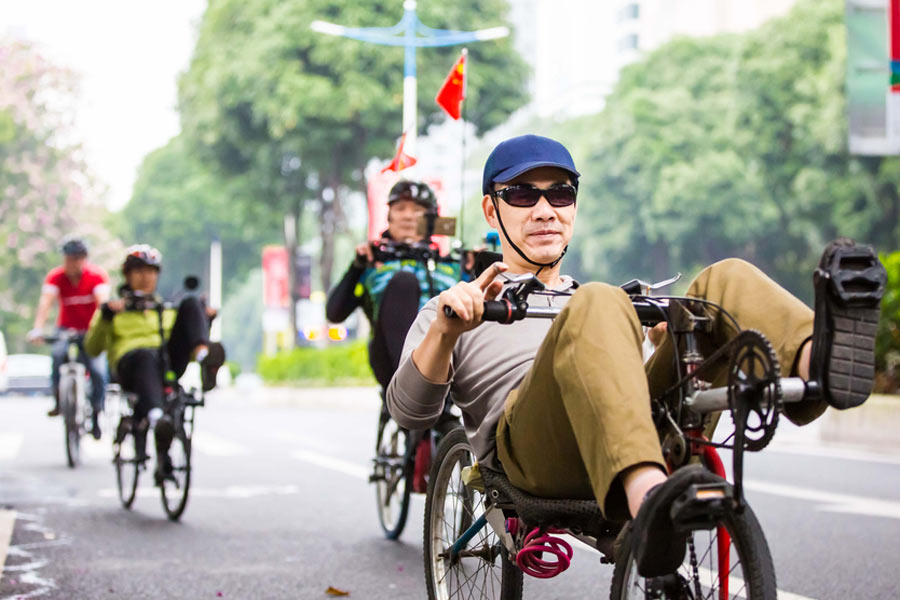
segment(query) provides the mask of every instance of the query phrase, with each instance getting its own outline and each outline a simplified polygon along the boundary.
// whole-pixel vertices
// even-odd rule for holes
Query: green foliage
[[[321,268],[322,288],[329,288],[335,235],[345,228],[342,201],[350,191],[363,191],[362,171],[370,157],[390,158],[400,131],[403,78],[403,48],[376,46],[312,32],[309,24],[320,19],[360,27],[392,26],[402,17],[402,3],[397,0],[222,0],[210,4],[202,21],[192,64],[180,80],[179,99],[184,133],[192,149],[196,149],[219,180],[242,188],[242,195],[231,195],[231,203],[263,204],[273,212],[301,214],[302,203],[308,199],[316,201],[322,245]],[[483,132],[499,124],[525,101],[526,67],[508,39],[471,45],[467,117]],[[427,0],[419,3],[419,17],[432,28],[473,29],[505,23],[507,7],[506,0],[462,0],[450,4]],[[419,90],[420,128],[443,117],[433,98],[460,48],[419,50]]]
[[[624,69],[602,113],[564,124],[560,129],[568,138],[583,175],[578,227],[566,269],[587,277],[616,282],[635,277],[658,279],[679,271],[688,274],[730,255],[748,259],[799,296],[811,300],[811,272],[827,240],[845,234],[889,251],[900,246],[900,159],[849,156],[846,145],[844,6],[839,0],[800,0],[790,14],[746,34],[675,40]]]
[[[225,361],[225,367],[228,369],[233,381],[242,372],[242,368],[240,364],[234,361]]]
[[[252,370],[256,363],[257,357],[262,350],[263,281],[261,269],[255,268],[236,289],[226,296],[221,316],[222,320],[222,342],[226,349],[229,358],[246,370]]]
[[[368,361],[368,352],[364,340],[350,343],[330,345],[324,348],[298,348],[269,357],[260,355],[257,366],[257,372],[267,384],[339,385],[366,385],[375,384]]]
[[[164,146],[146,156],[140,168],[131,199],[121,213],[121,237],[131,243],[148,243],[157,247],[164,255],[159,289],[166,294],[179,290],[186,274],[197,274],[208,283],[209,245],[214,238],[221,240],[223,251],[223,284],[226,290],[233,290],[243,283],[251,269],[259,265],[262,244],[279,242],[280,215],[274,214],[249,198],[244,202],[235,201],[243,192],[234,182],[225,182],[196,160],[182,136],[177,136]]]
[[[24,335],[33,321],[43,279],[50,268],[62,264],[57,245],[66,234],[78,234],[90,241],[92,261],[106,267],[121,259],[121,245],[107,233],[104,226],[105,210],[99,202],[99,193],[86,166],[80,160],[80,148],[71,144],[71,113],[64,107],[71,106],[75,79],[72,73],[48,63],[31,45],[2,38],[0,42],[0,250],[0,325],[12,352],[25,349]]]
[[[882,300],[880,321],[876,342],[876,364],[879,370],[891,372],[900,382],[900,251],[886,255],[882,254],[881,259],[886,268],[888,276],[887,288]]]

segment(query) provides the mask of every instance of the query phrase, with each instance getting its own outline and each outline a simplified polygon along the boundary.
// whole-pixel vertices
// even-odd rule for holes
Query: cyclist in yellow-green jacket
[[[163,458],[157,466],[156,481],[161,481],[170,467],[167,454],[174,432],[172,420],[162,412],[164,393],[164,359],[168,361],[167,368],[180,378],[191,359],[200,362],[203,390],[208,391],[214,387],[217,370],[224,363],[225,353],[220,343],[208,341],[209,318],[215,315],[214,311],[206,309],[201,301],[193,296],[184,297],[177,309],[156,310],[159,300],[154,296],[161,266],[162,254],[147,244],[129,247],[122,269],[126,284],[120,290],[122,298],[104,303],[94,315],[85,339],[87,353],[96,356],[106,349],[111,373],[125,391],[137,394],[135,418],[154,430],[157,456]],[[165,342],[160,336],[160,319]]]

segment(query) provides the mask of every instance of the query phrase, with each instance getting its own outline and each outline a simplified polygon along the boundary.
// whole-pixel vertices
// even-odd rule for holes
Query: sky
[[[108,187],[106,202],[111,209],[121,208],[129,200],[138,167],[147,153],[163,145],[180,130],[176,108],[178,74],[187,68],[196,38],[196,30],[207,0],[1,0],[0,5],[0,34],[30,41],[53,63],[70,68],[80,76],[80,100],[77,105],[74,137],[82,141],[89,166],[97,178]]]

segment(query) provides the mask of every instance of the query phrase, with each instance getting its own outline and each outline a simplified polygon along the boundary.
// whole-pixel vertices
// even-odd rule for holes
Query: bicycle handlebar
[[[555,318],[563,308],[555,306],[535,307],[527,305],[523,308],[515,305],[507,299],[491,301],[485,301],[482,322],[496,322],[507,324],[527,318]],[[645,298],[632,298],[632,304],[642,325],[651,327],[666,320],[669,305],[669,301],[664,299],[651,301]],[[449,318],[457,318],[456,313],[448,306],[444,306],[444,314]]]
[[[44,344],[52,344],[60,341],[71,342],[76,342],[84,338],[86,332],[82,332],[74,330],[63,330],[54,335],[42,335],[41,339]]]

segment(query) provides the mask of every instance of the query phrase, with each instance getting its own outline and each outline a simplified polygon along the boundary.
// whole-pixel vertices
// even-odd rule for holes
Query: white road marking
[[[111,461],[112,457],[112,444],[109,439],[103,438],[100,440],[95,440],[91,435],[87,435],[81,438],[81,453],[88,459],[100,461]]]
[[[10,461],[16,458],[22,445],[24,439],[24,435],[20,433],[4,432],[0,432],[0,461]]]
[[[839,493],[829,492],[795,486],[752,480],[745,480],[744,485],[749,490],[813,502],[820,504],[819,510],[888,518],[900,519],[900,502]]]
[[[225,438],[204,430],[196,430],[192,437],[192,448],[200,452],[205,455],[216,457],[231,457],[241,455],[245,455],[249,453],[246,447],[231,441]]]
[[[39,549],[46,544],[54,544],[67,543],[69,540],[57,539],[56,533],[42,524],[38,516],[18,512],[16,516],[22,524],[22,528],[25,532],[40,534],[47,542],[41,542],[9,546],[9,556],[16,556],[18,560],[16,565],[6,567],[8,580],[10,573],[15,573],[15,578],[19,587],[30,588],[28,592],[16,592],[1,600],[22,600],[44,596],[57,588],[56,583],[51,579],[42,577],[39,572],[50,564],[50,559],[36,556],[33,550]]]
[[[358,464],[352,462],[307,450],[297,450],[291,453],[292,458],[299,460],[345,474],[355,478],[367,481],[370,473],[369,469]]]
[[[2,576],[3,570],[13,531],[16,515],[16,511],[6,510],[0,510],[0,576]]]
[[[784,454],[815,457],[816,458],[831,458],[881,464],[900,465],[900,455],[894,454],[885,454],[849,448],[831,447],[814,444],[797,444],[786,442],[776,442],[766,448],[766,453]]]
[[[199,488],[191,487],[189,493],[192,498],[242,499],[270,496],[299,495],[304,490],[298,485],[238,485],[221,488]],[[142,486],[137,489],[137,497],[159,497],[160,493],[159,488],[152,486]],[[97,491],[98,498],[118,498],[118,492],[116,488],[104,488]]]

